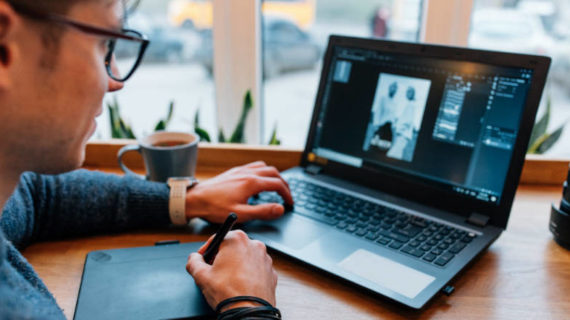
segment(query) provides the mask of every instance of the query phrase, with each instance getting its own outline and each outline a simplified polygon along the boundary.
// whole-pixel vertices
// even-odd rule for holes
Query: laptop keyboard
[[[416,258],[428,263],[443,267],[468,245],[477,235],[420,217],[345,194],[300,179],[290,179],[288,180],[295,203],[294,212],[330,225],[338,229],[356,236]],[[281,198],[276,192],[264,192],[250,199],[250,204],[255,204],[272,202],[283,203]]]

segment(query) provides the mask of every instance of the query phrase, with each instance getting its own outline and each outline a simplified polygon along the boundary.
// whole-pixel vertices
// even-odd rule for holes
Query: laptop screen
[[[463,61],[381,52],[373,50],[335,46],[333,50],[316,124],[315,135],[311,149],[313,155],[355,167],[384,172],[391,171],[482,202],[499,205],[501,198],[532,77],[532,69],[504,67]]]

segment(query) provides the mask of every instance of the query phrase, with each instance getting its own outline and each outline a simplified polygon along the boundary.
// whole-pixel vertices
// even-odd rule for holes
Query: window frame
[[[261,0],[241,0],[238,5],[233,0],[212,0],[214,11],[214,76],[217,110],[217,127],[224,128],[225,132],[230,132],[239,117],[244,91],[251,88],[255,107],[248,118],[246,138],[249,145],[219,145],[201,144],[201,148],[207,153],[212,149],[219,155],[226,151],[239,149],[244,151],[259,150],[264,152],[251,154],[262,156],[269,150],[282,150],[294,159],[302,152],[302,148],[266,147],[260,146],[263,135],[262,130],[263,111],[262,66]],[[445,45],[466,46],[469,34],[471,16],[474,0],[424,0],[421,20],[420,41]],[[540,155],[527,155],[520,183],[527,184],[560,185],[566,178],[570,160]],[[133,143],[133,140],[116,140],[112,141],[93,141],[88,143],[85,167],[105,167],[116,164],[116,150],[127,143]],[[229,49],[237,44],[246,50],[236,53]],[[285,169],[285,165],[280,165],[280,169]],[[237,25],[231,22],[237,20]],[[216,157],[209,157],[210,161]]]

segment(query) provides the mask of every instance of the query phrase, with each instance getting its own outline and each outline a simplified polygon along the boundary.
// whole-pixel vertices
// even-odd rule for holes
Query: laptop
[[[264,242],[268,247],[369,291],[416,309],[422,308],[462,270],[497,239],[506,227],[550,62],[546,57],[338,36],[330,36],[308,137],[300,165],[282,173],[289,183],[295,200],[295,206],[276,221],[255,221],[244,228],[251,236]],[[274,193],[263,193],[251,199],[251,203],[278,202],[282,199]]]

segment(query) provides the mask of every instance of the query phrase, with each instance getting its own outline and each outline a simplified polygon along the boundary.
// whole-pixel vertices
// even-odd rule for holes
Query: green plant
[[[564,129],[566,123],[565,122],[553,131],[549,133],[547,131],[551,116],[551,107],[552,103],[550,94],[547,95],[546,109],[544,114],[534,126],[532,131],[528,149],[526,153],[533,154],[542,154],[549,150],[560,138]]]
[[[245,143],[245,128],[247,117],[253,106],[253,101],[250,90],[248,90],[245,95],[241,114],[237,125],[229,139],[227,139],[221,127],[218,132],[218,142],[223,143]],[[200,141],[212,142],[209,133],[204,129],[200,127],[199,116],[199,110],[197,110],[194,119],[194,132],[200,137]],[[280,145],[281,143],[277,136],[277,125],[275,125],[268,145]]]
[[[134,134],[130,125],[125,122],[120,115],[120,106],[115,95],[113,101],[107,103],[107,107],[109,111],[111,128],[111,137],[114,139],[136,139],[136,136]],[[174,101],[171,101],[169,105],[167,116],[159,121],[155,127],[154,131],[162,130],[166,130],[172,118],[173,111],[174,107]]]
[[[199,136],[200,140],[200,141],[211,142],[211,140],[210,136],[206,130],[200,127],[199,114],[199,110],[197,110],[194,119],[194,129],[195,133]]]
[[[165,119],[161,119],[157,124],[155,127],[155,131],[164,130],[167,128],[172,118],[173,111],[174,105],[174,101],[171,101],[169,105],[169,107],[167,115]]]
[[[119,139],[135,139],[135,136],[131,129],[130,125],[126,124],[123,120],[120,115],[120,107],[117,99],[115,95],[112,102],[108,102],[107,105],[109,111],[111,128],[111,134],[112,138]]]
[[[243,105],[241,114],[237,124],[229,140],[226,140],[225,136],[221,127],[219,130],[218,139],[220,143],[228,142],[226,143],[245,143],[245,127],[246,121],[250,111],[253,107],[253,100],[251,96],[251,92],[252,91],[248,90],[244,97]]]
[[[218,141],[221,143],[245,143],[245,129],[247,117],[253,106],[253,101],[250,89],[245,93],[242,111],[237,125],[229,139],[226,138],[221,127],[218,133]],[[120,117],[120,106],[115,95],[112,102],[108,102],[107,106],[110,115],[111,129],[111,136],[115,139],[136,139],[131,127]],[[194,119],[194,132],[199,136],[200,141],[211,142],[211,136],[205,129],[200,126],[199,110],[197,110]],[[168,113],[165,118],[159,120],[154,129],[155,131],[162,130],[166,130],[172,119],[174,108],[174,100],[169,103]],[[277,136],[277,125],[275,125],[270,138],[269,145],[280,145],[281,143]]]
[[[281,141],[277,138],[277,124],[275,124],[272,132],[270,140],[268,144],[271,145],[281,145]]]

